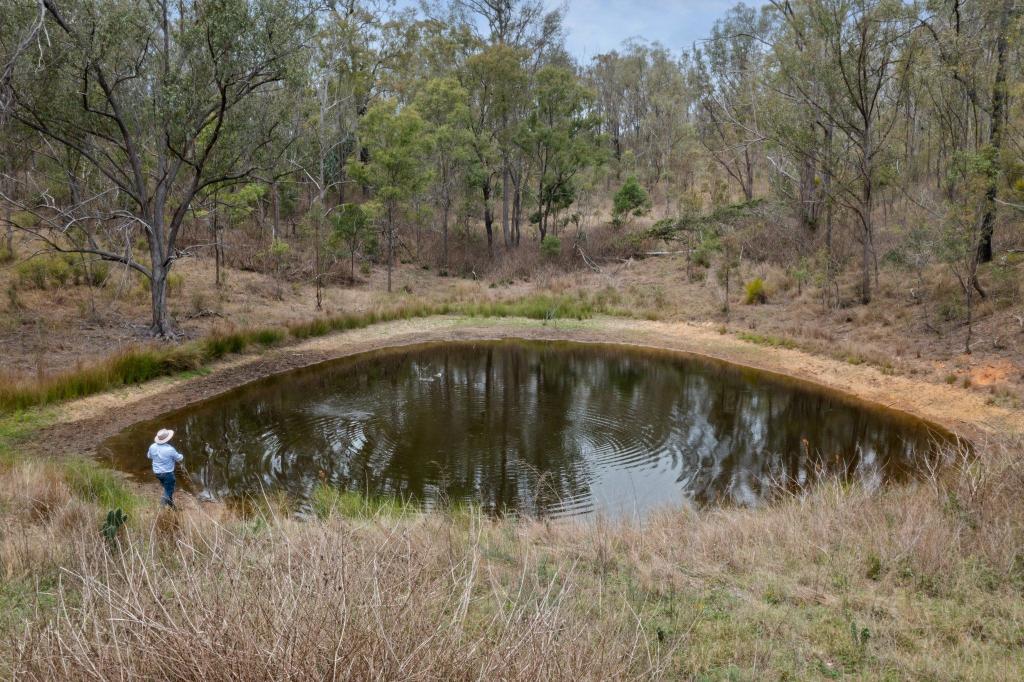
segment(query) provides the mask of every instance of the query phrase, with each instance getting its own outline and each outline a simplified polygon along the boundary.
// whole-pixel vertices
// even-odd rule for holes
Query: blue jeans
[[[163,493],[162,504],[174,508],[173,497],[175,486],[175,477],[173,472],[155,474],[157,478],[163,486]]]

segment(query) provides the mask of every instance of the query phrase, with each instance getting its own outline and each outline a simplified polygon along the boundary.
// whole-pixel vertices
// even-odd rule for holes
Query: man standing
[[[175,488],[175,477],[174,472],[176,464],[183,460],[183,455],[176,450],[169,442],[174,434],[174,430],[162,429],[156,434],[154,442],[148,449],[147,457],[152,461],[153,472],[162,485],[164,493],[162,500],[162,504],[174,509],[173,496]]]

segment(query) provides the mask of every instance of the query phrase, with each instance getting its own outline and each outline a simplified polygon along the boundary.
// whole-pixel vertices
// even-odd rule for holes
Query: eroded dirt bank
[[[1004,434],[1024,433],[1024,412],[987,404],[982,396],[955,386],[935,384],[911,377],[886,375],[873,367],[849,364],[795,350],[759,346],[701,325],[600,318],[582,322],[570,321],[539,322],[519,319],[484,320],[455,317],[436,317],[381,324],[365,329],[335,334],[255,356],[245,356],[216,364],[206,375],[161,380],[80,400],[57,408],[56,423],[38,432],[26,446],[39,454],[67,454],[69,443],[75,443],[73,454],[91,455],[105,438],[134,423],[202,400],[263,377],[362,352],[388,347],[433,342],[515,338],[629,344],[696,354],[810,381],[890,408],[909,412],[970,438],[988,432]]]

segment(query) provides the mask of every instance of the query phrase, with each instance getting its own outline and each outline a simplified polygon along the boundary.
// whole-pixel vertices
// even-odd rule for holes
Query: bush
[[[228,354],[235,354],[243,352],[247,344],[247,339],[245,334],[241,332],[228,332],[226,333],[216,333],[206,338],[203,342],[203,351],[206,356],[211,359],[219,359]]]
[[[180,293],[184,283],[184,276],[179,273],[169,273],[166,280],[168,293]]]
[[[94,287],[101,286],[108,278],[110,271],[110,267],[109,263],[101,261],[88,261],[83,258],[78,258],[72,257],[69,261],[74,283]]]
[[[767,303],[767,295],[764,286],[764,281],[760,278],[756,278],[745,284],[745,303],[751,305]]]
[[[269,328],[254,331],[250,335],[252,340],[259,345],[266,347],[276,345],[284,341],[287,335],[285,330],[273,328]]]
[[[15,270],[19,283],[27,287],[44,290],[65,285],[72,276],[71,268],[66,260],[56,255],[49,255],[31,258],[20,263]]]
[[[648,194],[640,184],[635,176],[630,176],[613,198],[613,226],[620,227],[630,215],[637,216],[645,214],[651,207],[652,203]]]
[[[559,238],[550,234],[545,236],[541,244],[541,251],[547,258],[555,258],[559,256],[561,252],[561,243]]]

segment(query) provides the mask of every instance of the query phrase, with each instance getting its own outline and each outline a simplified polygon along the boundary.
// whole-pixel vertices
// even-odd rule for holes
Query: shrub
[[[545,236],[541,244],[541,251],[546,257],[555,258],[559,256],[561,252],[561,244],[560,240],[557,236],[549,234]]]
[[[108,278],[110,271],[110,264],[102,261],[89,261],[82,258],[73,258],[69,259],[69,263],[74,283],[94,287],[101,286]]]
[[[184,281],[184,276],[179,273],[169,273],[167,276],[167,291],[170,293],[177,293],[181,291]]]
[[[19,282],[25,286],[42,290],[65,285],[71,277],[72,273],[71,268],[65,259],[51,254],[28,259],[19,264],[16,269],[16,275]]]
[[[767,302],[767,295],[764,288],[764,281],[760,278],[756,278],[745,284],[745,302],[750,305],[757,304],[763,304]]]
[[[640,184],[635,176],[630,176],[613,198],[613,225],[620,228],[629,216],[639,216],[644,214],[650,209],[652,204],[649,195]]]
[[[203,351],[206,356],[211,359],[219,359],[228,354],[235,354],[243,352],[247,344],[247,339],[245,334],[241,332],[228,332],[226,333],[215,333],[205,339],[202,343]]]

